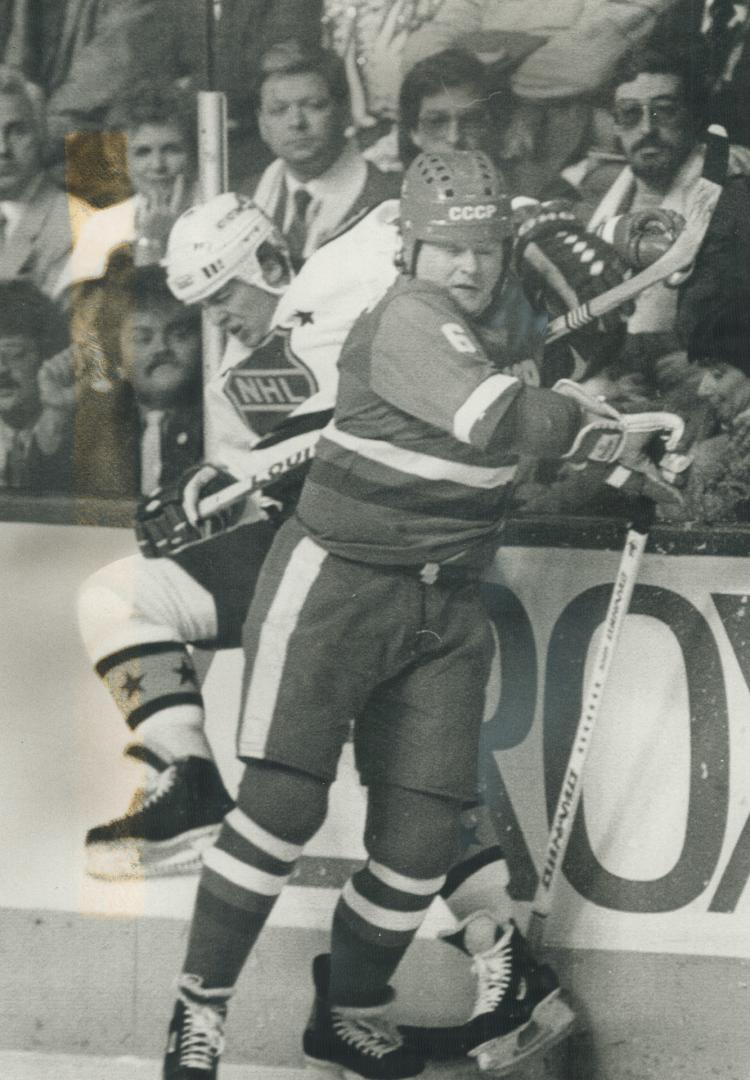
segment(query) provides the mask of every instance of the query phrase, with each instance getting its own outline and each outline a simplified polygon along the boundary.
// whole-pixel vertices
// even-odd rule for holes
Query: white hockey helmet
[[[281,296],[294,276],[286,243],[274,224],[247,195],[224,193],[186,211],[177,219],[170,233],[163,265],[166,269],[168,286],[175,297],[188,305],[205,300],[234,278],[238,278],[273,295]]]

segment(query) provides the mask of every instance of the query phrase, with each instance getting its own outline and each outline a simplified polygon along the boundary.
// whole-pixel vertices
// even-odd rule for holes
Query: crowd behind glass
[[[357,212],[398,195],[401,172],[425,140],[486,149],[497,161],[514,195],[570,201],[581,224],[593,232],[620,213],[654,207],[684,214],[685,191],[702,169],[702,134],[708,121],[724,122],[731,139],[730,173],[750,175],[750,51],[747,3],[700,0],[224,0],[209,44],[205,0],[0,0],[0,486],[35,493],[136,497],[173,481],[203,454],[200,314],[171,297],[161,264],[173,220],[198,199],[195,94],[209,84],[228,95],[230,189],[251,194],[284,234],[297,267]],[[713,522],[750,521],[750,304],[750,267],[746,181],[737,180],[731,244],[716,255],[715,288],[679,308],[677,290],[658,285],[582,351],[585,379],[623,409],[661,402],[686,418],[685,448],[695,458],[682,519]],[[534,513],[605,509],[570,476],[531,473],[519,487],[518,508]],[[709,343],[703,341],[708,310],[716,316]]]

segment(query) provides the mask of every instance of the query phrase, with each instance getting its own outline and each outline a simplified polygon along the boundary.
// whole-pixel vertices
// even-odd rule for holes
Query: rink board
[[[587,767],[583,803],[547,937],[556,960],[587,1014],[598,1060],[596,1080],[710,1073],[718,1054],[720,1078],[745,1080],[750,1054],[744,1022],[748,1005],[750,813],[750,629],[744,630],[750,591],[744,535],[702,542],[704,554],[686,554],[687,538],[664,532],[645,558]],[[126,732],[105,691],[90,674],[75,631],[73,605],[78,584],[97,566],[134,550],[127,530],[15,522],[0,525],[0,580],[7,614],[1,632],[9,751],[0,763],[4,864],[0,885],[2,954],[12,956],[1,977],[2,1043],[8,1048],[158,1056],[169,985],[182,951],[196,879],[111,885],[85,879],[81,844],[86,828],[123,811],[135,780],[120,758]],[[489,804],[507,826],[501,839],[510,857],[519,918],[524,916],[580,701],[580,690],[617,564],[620,529],[537,529],[530,539],[514,527],[486,584],[487,601],[503,648],[500,706],[487,726],[484,768]],[[241,1058],[268,1065],[298,1065],[297,1034],[309,997],[303,970],[316,949],[322,947],[337,889],[361,854],[363,798],[347,754],[342,763],[329,822],[306,852],[298,877],[277,909],[263,950],[244,983],[264,986],[263,1001],[232,1042]],[[403,997],[435,1022],[435,986],[441,986],[441,1009],[459,1016],[466,1003],[471,979],[445,946],[431,940],[446,920],[437,909],[403,974]],[[205,687],[212,741],[230,787],[238,778],[231,741],[241,656],[224,653],[209,671]],[[95,1016],[63,990],[71,973]],[[717,1006],[737,1014],[737,1024],[718,1020]],[[289,1035],[278,1022],[282,1014],[296,1018]],[[59,1023],[48,1021],[48,1006],[55,1001]],[[573,1075],[588,1076],[580,1060]]]

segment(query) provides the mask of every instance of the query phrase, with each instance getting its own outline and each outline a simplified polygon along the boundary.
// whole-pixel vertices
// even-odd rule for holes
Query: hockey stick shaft
[[[320,430],[316,429],[287,439],[283,443],[254,451],[251,458],[254,472],[214,494],[202,499],[198,507],[200,518],[204,520],[229,506],[266,487],[288,472],[301,466],[313,457],[314,447],[320,434]]]
[[[542,943],[546,921],[550,911],[555,887],[560,875],[581,795],[584,769],[617,645],[628,610],[648,536],[648,532],[653,515],[653,503],[644,499],[638,518],[629,527],[601,634],[592,665],[570,754],[552,821],[537,888],[532,904],[528,930],[529,943],[536,949]]]

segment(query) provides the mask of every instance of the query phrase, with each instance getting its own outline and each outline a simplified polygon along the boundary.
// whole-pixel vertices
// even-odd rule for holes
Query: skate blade
[[[202,852],[214,843],[219,831],[220,825],[211,825],[190,831],[175,839],[159,842],[140,843],[136,842],[120,842],[109,844],[93,844],[86,847],[86,871],[89,876],[109,881],[175,876],[200,872],[202,865]]]
[[[557,990],[537,1005],[529,1021],[522,1027],[502,1037],[488,1041],[470,1051],[470,1056],[475,1057],[480,1070],[491,1072],[495,1076],[503,1076],[513,1071],[529,1057],[549,1049],[569,1035],[575,1021],[575,1014]]]

